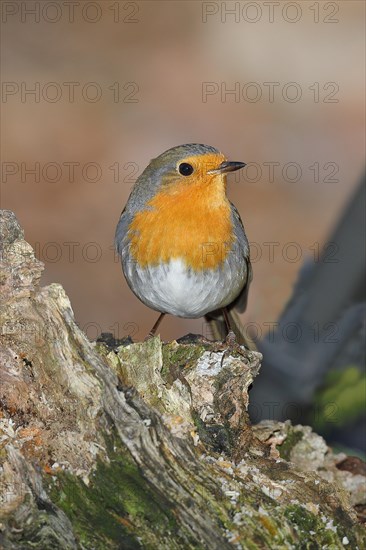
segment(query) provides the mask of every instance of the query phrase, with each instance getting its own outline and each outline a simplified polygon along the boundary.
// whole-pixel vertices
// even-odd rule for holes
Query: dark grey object
[[[365,179],[364,176],[317,262],[306,262],[301,270],[291,298],[280,318],[276,330],[256,344],[264,356],[261,373],[251,392],[251,416],[255,422],[265,418],[283,420],[291,415],[296,422],[303,421],[313,402],[314,392],[323,384],[326,373],[331,369],[344,368],[352,364],[363,368],[365,360]]]

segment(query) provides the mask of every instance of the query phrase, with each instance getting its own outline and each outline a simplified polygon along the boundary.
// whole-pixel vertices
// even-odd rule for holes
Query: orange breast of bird
[[[175,259],[182,259],[187,266],[197,271],[218,268],[225,260],[232,246],[234,239],[233,228],[231,218],[231,208],[225,192],[225,180],[221,176],[213,178],[202,177],[192,184],[175,184],[174,189],[162,190],[147,203],[148,209],[138,212],[134,217],[129,227],[129,235],[131,246],[131,254],[141,267],[155,266],[162,262],[168,262]]]

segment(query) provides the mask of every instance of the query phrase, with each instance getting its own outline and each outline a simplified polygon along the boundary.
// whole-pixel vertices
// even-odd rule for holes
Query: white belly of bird
[[[177,316],[191,318],[201,317],[207,313],[225,306],[233,301],[244,285],[246,273],[244,269],[233,271],[227,263],[220,269],[208,269],[204,272],[194,271],[187,268],[183,259],[176,259],[154,267],[142,268],[137,266],[135,262],[128,262],[125,266],[125,276],[134,292],[145,304],[154,309]]]

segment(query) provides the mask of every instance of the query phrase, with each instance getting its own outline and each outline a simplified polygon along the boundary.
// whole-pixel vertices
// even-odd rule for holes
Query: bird
[[[115,247],[120,257],[123,273],[130,288],[140,301],[161,314],[146,337],[150,338],[154,336],[165,313],[191,319],[202,317],[216,321],[226,328],[227,335],[225,341],[231,347],[246,343],[238,325],[238,318],[233,311],[243,312],[246,307],[249,286],[252,279],[249,245],[241,218],[237,209],[229,200],[226,193],[226,178],[228,173],[239,170],[245,166],[244,162],[229,161],[217,148],[208,145],[192,143],[170,148],[152,160],[137,179],[117,224],[115,236]]]

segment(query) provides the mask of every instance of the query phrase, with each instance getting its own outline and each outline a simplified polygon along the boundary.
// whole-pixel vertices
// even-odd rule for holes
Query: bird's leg
[[[161,313],[152,328],[149,332],[145,339],[145,341],[146,341],[155,336],[157,330],[162,320],[165,315],[165,313]]]
[[[225,341],[229,348],[232,349],[236,347],[237,343],[236,336],[233,330],[232,330],[229,318],[226,307],[225,306],[222,310],[223,315],[225,322],[227,330],[227,334],[226,339]]]
[[[245,356],[245,351],[240,345],[237,341],[237,338],[231,326],[229,316],[226,308],[222,308],[223,315],[227,329],[227,335],[224,342],[220,343],[216,348],[215,351],[224,351],[221,360],[221,365],[223,365],[224,357],[229,353],[236,352],[240,355]]]

